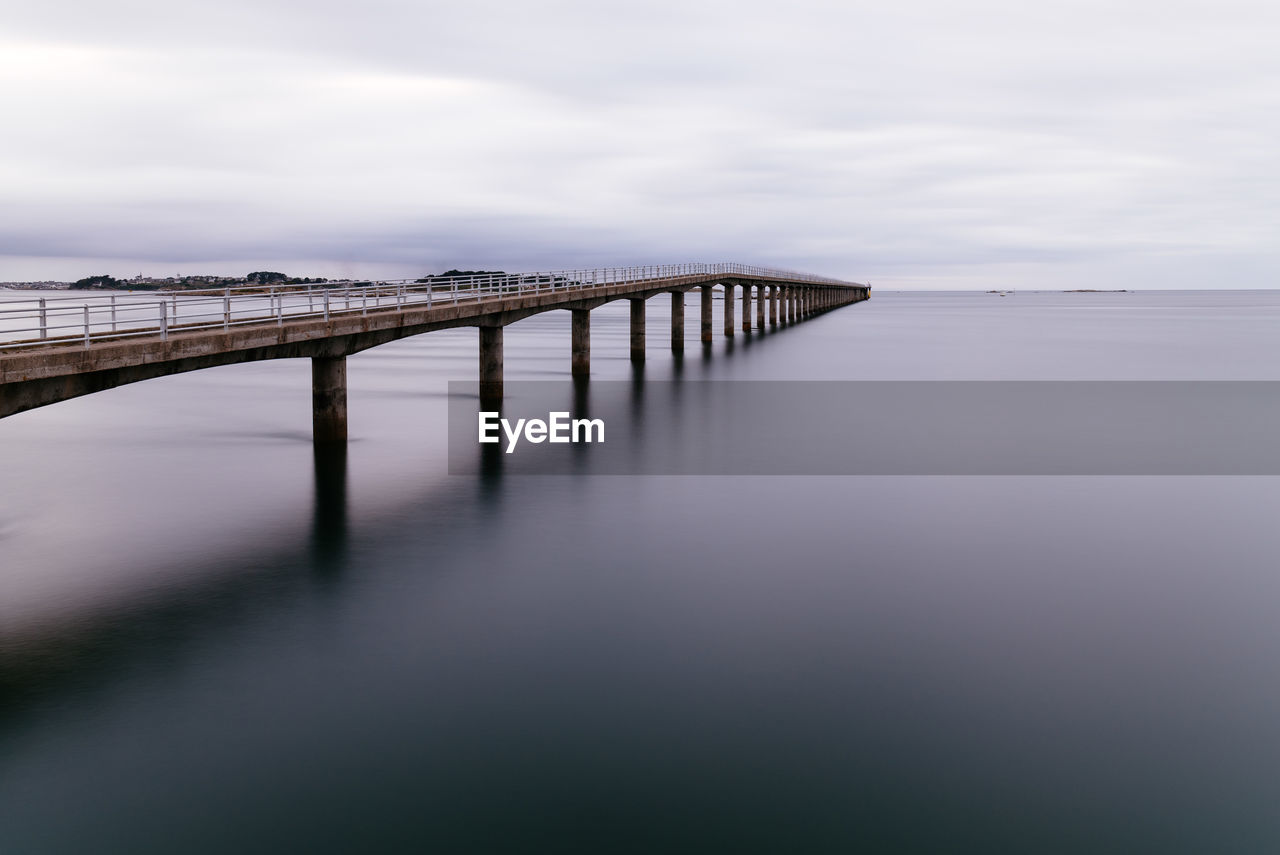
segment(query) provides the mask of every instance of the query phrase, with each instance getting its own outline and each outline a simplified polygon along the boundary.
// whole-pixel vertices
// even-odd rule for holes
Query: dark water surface
[[[476,331],[457,329],[384,346],[349,359],[351,442],[346,458],[312,455],[307,362],[258,363],[153,380],[0,421],[0,853],[411,852],[1267,852],[1280,850],[1280,481],[1272,477],[801,477],[448,475],[446,382],[476,377]],[[688,307],[690,347],[679,364],[666,352],[666,300],[649,301],[649,360],[638,378],[629,363],[626,302],[593,312],[593,377],[612,381],[1013,379],[1280,380],[1280,293],[889,294],[765,335],[720,337],[706,354],[696,342],[697,296]],[[554,379],[569,371],[569,316],[533,317],[506,330],[508,380]],[[799,416],[781,443],[804,444],[805,422]]]

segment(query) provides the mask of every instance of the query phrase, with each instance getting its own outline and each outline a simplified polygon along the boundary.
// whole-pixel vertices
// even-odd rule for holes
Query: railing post
[[[328,322],[330,318],[330,293],[328,288],[326,288],[323,295],[323,316],[325,321]]]
[[[158,305],[159,309],[160,331],[162,340],[167,340],[168,336],[168,316],[165,302],[161,301]]]
[[[116,295],[111,295],[110,299],[111,309],[111,329],[114,334],[117,330],[117,299]]]
[[[231,317],[231,299],[230,290],[229,288],[224,292],[223,301],[223,312],[224,330],[229,329]]]
[[[39,316],[40,338],[44,339],[48,337],[48,330],[47,311],[46,298],[39,298]]]
[[[84,345],[87,350],[90,345],[90,309],[88,305],[83,306],[84,332]]]

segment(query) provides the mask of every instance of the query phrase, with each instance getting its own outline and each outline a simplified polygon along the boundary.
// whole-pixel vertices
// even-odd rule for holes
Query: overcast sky
[[[222,0],[0,1],[0,280],[283,270],[296,275],[407,276],[458,266],[532,270],[586,265],[730,260],[798,268],[893,288],[1278,287],[1280,279],[1280,4],[1223,2],[786,2],[467,2]]]

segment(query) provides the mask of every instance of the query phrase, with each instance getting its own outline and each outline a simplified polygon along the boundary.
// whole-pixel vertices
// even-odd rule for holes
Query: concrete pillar
[[[348,437],[347,421],[346,368],[346,356],[333,357],[312,357],[313,399],[313,440],[314,444],[345,443]]]
[[[752,304],[752,285],[749,283],[745,283],[742,287],[742,329],[749,332],[752,328],[751,310]]]
[[[575,377],[585,377],[590,375],[590,309],[571,309],[571,375]]]
[[[701,290],[701,342],[708,343],[713,342],[713,300],[712,296],[713,290],[713,285],[702,285]]]
[[[630,339],[631,361],[636,362],[642,362],[645,358],[645,298],[630,298]]]
[[[794,286],[788,286],[787,293],[788,321],[794,323],[798,321],[798,289]]]
[[[766,294],[766,286],[762,283],[757,286],[756,325],[762,331],[765,327],[765,304],[767,299]]]
[[[503,396],[503,328],[499,326],[480,326],[479,333],[480,393],[482,404],[492,401],[500,401]]]
[[[734,309],[733,305],[734,291],[734,286],[730,283],[724,283],[724,335],[727,337],[733,337],[734,333]]]
[[[768,317],[770,326],[776,326],[778,322],[777,314],[778,304],[778,288],[775,284],[766,287],[766,294],[768,302]]]
[[[684,291],[673,291],[671,295],[671,348],[673,352],[683,352],[684,346],[684,318],[685,296]]]

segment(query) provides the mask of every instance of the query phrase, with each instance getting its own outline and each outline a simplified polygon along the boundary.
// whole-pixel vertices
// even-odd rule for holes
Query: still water
[[[1280,525],[1280,479],[1269,477],[803,477],[448,474],[447,381],[476,378],[476,331],[455,329],[382,346],[349,359],[351,445],[345,459],[312,455],[307,362],[255,363],[154,380],[4,419],[0,429],[0,851],[5,853],[412,852],[1265,852],[1280,849]],[[705,351],[696,342],[697,295],[687,309],[690,345],[680,362],[666,352],[667,301],[649,301],[649,361],[638,374],[629,363],[626,301],[593,312],[592,377],[623,382],[710,380],[1280,380],[1280,293],[875,294],[872,299],[775,332],[722,339]],[[560,379],[569,371],[569,316],[556,312],[507,328],[507,380]],[[804,444],[806,423],[762,408],[760,422],[790,445]]]

